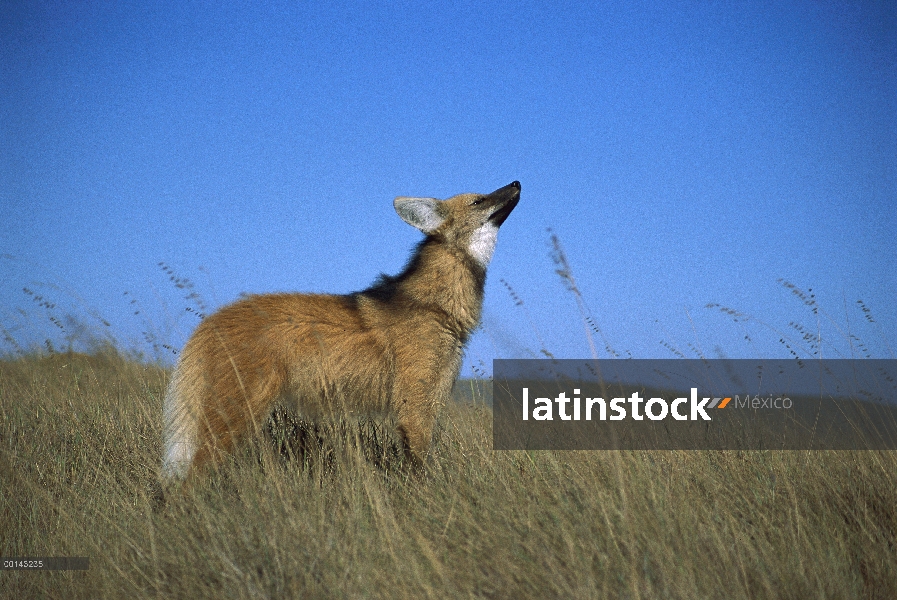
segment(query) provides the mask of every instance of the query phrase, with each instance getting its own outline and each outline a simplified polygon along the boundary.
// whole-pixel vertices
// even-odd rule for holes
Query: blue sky
[[[398,195],[447,197],[463,191],[488,192],[516,179],[522,182],[522,201],[503,227],[488,278],[483,327],[469,345],[464,375],[496,358],[537,357],[543,348],[562,358],[589,357],[589,329],[598,354],[654,358],[683,356],[776,357],[812,354],[821,335],[823,356],[894,357],[897,341],[897,10],[892,2],[600,3],[205,3],[3,2],[0,8],[0,318],[8,347],[87,338],[83,330],[152,353],[146,339],[178,349],[197,322],[195,292],[209,311],[246,293],[286,290],[349,293],[402,268],[420,234],[395,216],[391,200]],[[553,263],[549,229],[559,238],[595,329],[588,327]],[[177,288],[159,262],[194,287]],[[780,280],[797,286],[810,306]]]

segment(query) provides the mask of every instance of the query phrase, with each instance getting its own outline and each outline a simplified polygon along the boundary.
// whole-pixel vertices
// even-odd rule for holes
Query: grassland
[[[468,385],[466,401],[447,406],[441,416],[434,453],[425,475],[404,470],[386,426],[346,424],[323,432],[298,427],[305,444],[275,439],[297,429],[281,429],[251,444],[187,495],[170,497],[164,506],[154,508],[153,497],[160,453],[161,401],[168,372],[107,351],[91,356],[72,354],[21,357],[0,362],[0,556],[90,556],[89,571],[0,571],[0,597],[241,598],[327,597],[414,598],[897,598],[897,456],[892,452],[492,452],[490,412]]]

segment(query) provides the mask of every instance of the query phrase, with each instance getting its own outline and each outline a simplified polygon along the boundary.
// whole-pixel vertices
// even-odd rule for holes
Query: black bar
[[[0,558],[0,570],[89,570],[89,557],[10,557],[8,558]]]

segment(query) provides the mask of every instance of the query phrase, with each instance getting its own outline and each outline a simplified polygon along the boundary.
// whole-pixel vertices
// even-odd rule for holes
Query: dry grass
[[[425,476],[405,472],[384,427],[347,424],[323,432],[299,425],[301,444],[292,425],[248,447],[188,495],[171,498],[161,510],[152,510],[152,492],[160,457],[161,398],[168,373],[107,351],[94,356],[74,354],[23,357],[0,362],[0,556],[90,556],[89,571],[50,572],[0,571],[0,597],[253,598],[310,597],[465,598],[811,598],[897,598],[897,454],[887,452],[492,452],[491,413],[483,404],[457,403],[442,412],[433,459]]]

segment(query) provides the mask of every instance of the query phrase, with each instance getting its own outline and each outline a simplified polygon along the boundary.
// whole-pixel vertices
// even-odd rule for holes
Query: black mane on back
[[[404,269],[398,274],[393,276],[382,273],[369,288],[351,294],[352,297],[364,296],[386,303],[395,297],[402,283],[422,269],[424,261],[424,250],[428,245],[441,243],[438,237],[430,235],[421,241],[416,247]],[[485,282],[485,269],[468,256],[464,262],[476,279],[478,287],[482,290]]]
[[[363,295],[382,302],[387,302],[394,297],[400,284],[420,269],[422,260],[421,256],[424,246],[432,239],[428,237],[419,242],[404,269],[397,275],[388,275],[384,273],[380,274],[371,286],[364,290],[353,293],[352,296],[356,296]]]

